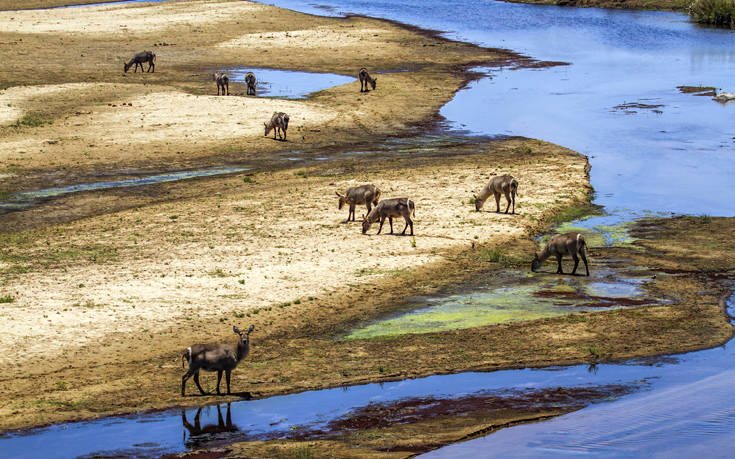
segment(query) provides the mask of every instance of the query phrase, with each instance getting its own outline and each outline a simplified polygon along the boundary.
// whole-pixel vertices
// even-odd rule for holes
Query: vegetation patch
[[[735,28],[735,0],[694,0],[689,7],[688,13],[697,23],[707,24],[730,29]]]

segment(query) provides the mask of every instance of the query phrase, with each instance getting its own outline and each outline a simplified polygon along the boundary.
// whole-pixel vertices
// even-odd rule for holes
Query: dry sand
[[[441,261],[445,249],[470,246],[472,242],[497,244],[526,236],[544,215],[565,206],[584,201],[588,192],[584,159],[545,143],[512,141],[493,146],[492,153],[459,158],[447,163],[414,167],[384,159],[379,169],[361,173],[333,173],[326,177],[309,177],[311,169],[256,174],[254,183],[244,183],[241,177],[217,180],[207,185],[200,198],[97,217],[44,231],[23,256],[44,260],[76,249],[88,255],[45,269],[36,269],[7,280],[2,290],[16,297],[14,304],[1,315],[4,325],[0,345],[7,350],[0,358],[0,369],[21,361],[33,361],[114,334],[139,330],[160,331],[185,318],[214,322],[219,317],[334,293],[346,285],[369,283],[427,263]],[[390,236],[388,222],[378,236],[376,224],[365,237],[358,223],[343,224],[347,210],[337,211],[335,191],[366,182],[376,183],[385,198],[408,196],[416,202],[415,238]],[[494,174],[512,173],[521,183],[516,216],[475,211],[469,200]],[[514,155],[527,146],[543,153],[519,161]],[[87,259],[97,254],[110,260],[99,264]],[[393,222],[396,233],[404,227],[403,220]],[[1,269],[12,272],[12,266],[6,263]],[[494,203],[488,203],[484,210],[494,210]],[[361,205],[356,214],[366,213]]]

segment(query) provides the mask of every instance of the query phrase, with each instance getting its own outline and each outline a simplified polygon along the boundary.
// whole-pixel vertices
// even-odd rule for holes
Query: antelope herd
[[[366,184],[348,188],[344,193],[335,192],[338,197],[338,209],[342,209],[346,204],[349,208],[347,220],[343,223],[355,222],[356,205],[366,205],[367,215],[363,214],[361,221],[362,233],[366,235],[373,223],[380,222],[377,234],[381,234],[386,218],[390,226],[390,234],[394,234],[393,218],[403,217],[405,225],[401,233],[403,237],[410,226],[410,236],[414,235],[415,202],[408,197],[381,199],[382,194],[379,188],[373,184]],[[224,371],[226,378],[227,394],[230,394],[230,381],[231,373],[242,359],[250,353],[250,335],[254,328],[252,324],[245,334],[236,327],[232,330],[239,336],[235,344],[195,344],[186,349],[181,359],[188,364],[188,369],[181,379],[181,396],[185,395],[186,381],[192,377],[201,394],[206,394],[199,382],[199,370],[217,371],[216,392],[220,395],[220,382]],[[556,273],[563,274],[561,261],[564,255],[571,256],[575,264],[570,274],[575,275],[580,257],[584,263],[587,277],[589,272],[585,251],[586,244],[583,236],[579,232],[553,235],[543,249],[535,254],[530,268],[535,273],[544,261],[552,256],[556,258],[558,267]],[[493,177],[477,196],[473,194],[475,211],[480,212],[488,198],[493,195],[496,205],[496,213],[501,213],[500,200],[503,195],[506,200],[505,214],[515,214],[515,204],[519,183],[514,177],[507,174]],[[290,116],[283,112],[274,112],[269,121],[264,122],[264,137],[273,131],[273,138],[285,141]],[[149,63],[147,72],[155,72],[155,54],[146,50],[136,55],[124,65],[124,73],[135,64],[135,74],[139,65],[143,72],[143,63]],[[364,67],[358,73],[361,93],[376,89],[376,78],[372,78]],[[227,74],[219,72],[211,75],[217,86],[217,95],[229,95],[229,78]],[[249,71],[245,77],[248,96],[256,94],[256,75]],[[195,417],[196,427],[199,421]]]

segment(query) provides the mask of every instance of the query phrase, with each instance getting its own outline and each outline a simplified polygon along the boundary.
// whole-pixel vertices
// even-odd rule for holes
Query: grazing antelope
[[[227,74],[221,73],[213,73],[213,79],[216,83],[217,87],[217,95],[220,95],[220,87],[221,89],[221,95],[229,95],[229,78]]]
[[[267,137],[270,131],[274,129],[274,141],[276,138],[276,134],[284,141],[286,141],[286,133],[288,126],[289,120],[289,116],[282,112],[274,112],[271,119],[268,123],[264,123],[265,128],[265,132],[264,136]],[[281,137],[281,131],[284,136]]]
[[[366,68],[361,68],[359,72],[358,76],[361,86],[360,92],[369,92],[368,82],[374,91],[375,91],[377,78],[371,78]]]
[[[182,378],[181,395],[185,397],[185,383],[192,376],[197,387],[202,395],[206,394],[199,382],[199,370],[217,371],[217,384],[216,389],[218,396],[220,392],[220,384],[223,370],[226,374],[227,394],[230,395],[230,381],[231,373],[241,360],[249,354],[250,346],[249,335],[255,329],[253,324],[244,335],[235,325],[232,330],[239,336],[238,342],[233,344],[195,344],[186,349],[182,356],[182,366],[184,360],[188,361],[188,369]]]
[[[256,95],[256,78],[253,72],[248,72],[245,77],[245,81],[247,86],[247,95]]]
[[[134,73],[138,73],[136,72],[139,65],[143,73],[143,63],[148,63],[149,65],[147,72],[155,72],[155,63],[156,55],[149,51],[145,51],[136,54],[130,61],[124,64],[124,72],[126,73],[133,64],[135,64]]]
[[[515,214],[515,198],[517,193],[518,183],[511,175],[505,175],[493,177],[486,187],[482,190],[479,196],[473,194],[475,201],[475,207],[477,212],[479,212],[490,195],[493,194],[496,202],[496,213],[500,212],[499,204],[501,193],[504,194],[508,204],[506,208],[505,213],[507,214],[512,202],[513,208],[512,213]]]
[[[411,231],[410,235],[413,236],[413,222],[411,219],[411,213],[415,218],[415,206],[413,201],[408,198],[394,198],[380,201],[373,210],[369,213],[367,217],[363,216],[362,225],[362,233],[366,234],[372,224],[380,219],[380,226],[377,234],[380,234],[386,217],[389,219],[390,229],[390,234],[393,234],[393,230],[392,221],[394,217],[403,217],[406,223],[401,235],[405,235],[406,230],[410,224]]]
[[[343,196],[340,192],[335,192],[339,198],[338,209],[341,210],[345,204],[349,205],[348,217],[346,222],[349,222],[351,217],[353,222],[355,219],[355,208],[357,204],[366,204],[368,215],[372,209],[372,205],[377,205],[381,194],[381,192],[373,183],[359,186],[348,188]]]
[[[571,255],[574,261],[574,267],[571,274],[575,275],[579,262],[578,253],[584,262],[587,276],[589,276],[588,264],[585,254],[586,243],[584,237],[578,233],[568,233],[564,234],[557,234],[552,236],[542,251],[535,253],[532,263],[531,269],[534,273],[545,260],[551,256],[555,256],[558,264],[557,274],[564,274],[562,268],[562,259],[563,255]]]

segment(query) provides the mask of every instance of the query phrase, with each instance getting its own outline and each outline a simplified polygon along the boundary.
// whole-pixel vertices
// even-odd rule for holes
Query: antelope
[[[217,381],[216,392],[220,396],[220,384],[223,370],[226,374],[227,394],[230,395],[230,381],[231,373],[241,360],[249,354],[250,346],[249,335],[255,329],[253,324],[244,335],[237,326],[233,326],[233,330],[239,337],[236,344],[195,344],[187,348],[182,355],[182,367],[184,364],[184,360],[188,361],[188,369],[182,378],[181,395],[185,397],[185,389],[186,381],[192,376],[197,387],[202,395],[206,394],[199,382],[199,370],[217,371]]]
[[[381,192],[373,183],[359,186],[348,188],[343,196],[340,192],[335,192],[339,198],[338,209],[341,210],[345,204],[349,204],[349,210],[348,217],[345,223],[349,222],[351,217],[353,222],[355,219],[355,208],[357,204],[366,204],[368,215],[372,209],[372,204],[377,206],[381,193]]]
[[[551,256],[556,256],[558,267],[556,274],[564,274],[562,268],[562,259],[563,255],[571,255],[574,261],[574,267],[571,274],[575,275],[579,262],[578,253],[585,265],[586,275],[589,276],[588,264],[585,254],[586,243],[584,237],[578,233],[568,233],[564,234],[557,234],[552,236],[542,251],[534,253],[531,269],[534,273],[545,260]]]
[[[362,233],[366,234],[372,224],[380,219],[380,226],[377,234],[380,234],[385,220],[388,217],[391,230],[389,234],[393,234],[393,228],[392,223],[393,217],[403,217],[406,223],[401,235],[405,235],[406,230],[410,224],[411,231],[410,235],[413,236],[413,222],[411,219],[411,213],[415,218],[415,206],[413,201],[408,198],[394,198],[380,201],[373,210],[369,213],[366,218],[363,214],[362,225]]]
[[[515,214],[515,201],[518,185],[518,181],[508,174],[505,175],[493,177],[486,187],[482,190],[479,196],[473,194],[475,201],[475,207],[477,212],[479,212],[490,195],[493,194],[496,202],[496,213],[500,213],[500,209],[499,205],[501,194],[504,194],[508,204],[504,213],[507,214],[512,202],[513,208],[512,213]]]
[[[124,72],[126,73],[133,64],[135,64],[134,73],[137,73],[138,66],[140,66],[142,72],[143,70],[143,63],[148,63],[149,65],[147,72],[155,72],[155,63],[156,55],[149,51],[145,51],[138,53],[128,62],[124,64]]]
[[[245,77],[245,81],[247,86],[247,95],[256,95],[256,78],[253,72],[248,72]]]
[[[270,131],[274,129],[274,141],[276,138],[276,134],[284,141],[286,141],[286,132],[288,127],[289,117],[288,115],[282,112],[274,112],[271,119],[268,123],[264,123],[265,128],[265,132],[264,136],[267,137]],[[281,132],[282,130],[283,136],[281,137]]]
[[[371,78],[366,68],[361,68],[359,72],[358,76],[361,86],[360,92],[369,92],[368,82],[374,91],[375,91],[377,78]]]
[[[229,95],[229,78],[227,74],[221,73],[214,73],[212,77],[216,83],[217,87],[217,95],[220,95],[220,87],[222,95]]]

